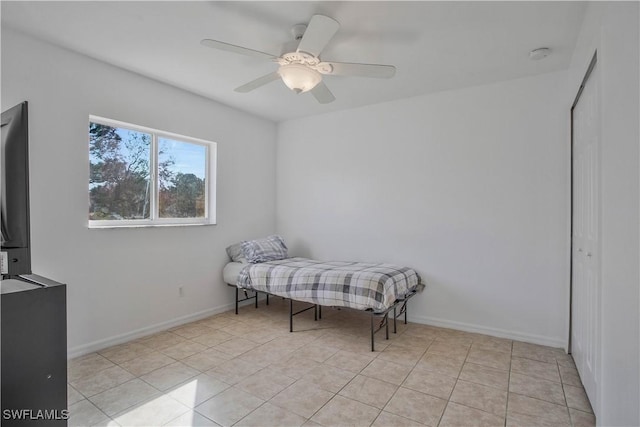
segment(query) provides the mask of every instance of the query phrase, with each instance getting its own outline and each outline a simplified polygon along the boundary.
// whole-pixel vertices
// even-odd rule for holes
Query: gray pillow
[[[262,239],[246,241],[241,242],[241,246],[244,256],[249,263],[258,263],[268,261],[278,260],[288,258],[287,248],[282,238],[276,235],[272,235]]]
[[[231,260],[235,262],[247,263],[247,259],[244,256],[241,246],[241,242],[230,246],[226,248],[226,251]]]

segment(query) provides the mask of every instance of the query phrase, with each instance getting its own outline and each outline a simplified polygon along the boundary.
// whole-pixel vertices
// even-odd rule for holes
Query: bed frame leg
[[[385,330],[386,340],[390,339],[389,338],[389,323],[388,314],[389,313],[385,314]]]
[[[269,303],[269,295],[267,292],[266,297],[266,304],[268,307]]]
[[[317,321],[318,319],[318,305],[314,305],[314,321]]]
[[[397,332],[397,328],[396,321],[397,319],[396,308],[394,305],[394,324],[393,333],[396,334]]]
[[[318,307],[318,311],[319,319],[322,319],[322,307],[320,304]]]
[[[255,307],[257,310],[258,306],[258,297],[259,293],[257,292],[255,292]]]
[[[235,313],[237,316],[238,312],[238,303],[239,293],[239,289],[237,286],[235,289]]]
[[[290,332],[293,332],[293,299],[290,299]]]
[[[371,316],[371,351],[373,352],[375,351],[374,346],[374,317],[372,313]]]

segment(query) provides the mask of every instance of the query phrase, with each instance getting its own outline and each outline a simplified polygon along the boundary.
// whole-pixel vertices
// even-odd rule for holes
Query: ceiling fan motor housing
[[[332,68],[331,64],[327,63],[321,62],[319,58],[307,53],[299,51],[289,52],[282,55],[277,61],[280,65],[297,64],[303,65],[310,68],[323,74],[328,74],[332,72]]]

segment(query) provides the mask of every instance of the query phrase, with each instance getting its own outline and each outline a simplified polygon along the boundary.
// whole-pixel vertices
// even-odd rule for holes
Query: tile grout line
[[[384,411],[389,402],[393,399],[398,391],[402,386],[408,377],[413,371],[419,362],[426,353],[435,340],[434,338],[421,354],[413,365],[409,371],[407,375],[403,380],[397,387],[393,394],[390,397],[385,404],[380,410],[379,414],[373,421],[370,425],[373,425]],[[406,330],[399,335],[404,335],[408,329],[404,329]],[[368,378],[372,378],[365,375],[364,376]],[[379,359],[385,361],[385,359]],[[402,418],[410,419],[406,417]],[[384,380],[379,380],[382,381]],[[396,415],[398,414],[393,414]]]
[[[339,395],[340,391],[341,391],[349,384],[359,375],[360,375],[362,371],[366,369],[372,362],[378,359],[379,353],[369,362],[368,364],[359,371],[357,372],[355,376],[344,385],[336,392],[334,394],[331,398],[309,417],[308,420],[309,420],[325,407],[328,403],[332,401],[335,397]],[[374,419],[370,425],[374,423],[382,412],[383,410],[384,409],[379,409],[379,414]],[[372,407],[374,406],[370,405],[369,405],[363,402],[360,402],[354,399],[349,399]],[[336,354],[341,351],[343,350],[338,350]],[[340,395],[342,396],[341,397],[347,398],[348,397]],[[388,344],[385,348],[385,350],[388,346]],[[373,407],[377,410],[378,408]],[[389,400],[391,400],[392,396]],[[333,357],[332,355],[330,358]],[[395,391],[394,394],[395,396]]]
[[[561,375],[557,358],[555,358],[556,363],[556,367],[558,370],[558,375],[560,376],[564,402],[567,409],[567,417],[568,415],[570,425],[573,426],[574,424],[573,420],[571,416],[571,412],[570,412],[566,395],[565,386]]]
[[[514,344],[512,339],[511,343],[510,354],[510,364],[508,373],[507,390],[507,397],[505,410],[504,425],[506,427],[507,423],[508,413],[509,402],[510,390],[510,382],[512,367],[513,357],[513,346]]]
[[[161,354],[173,360],[173,362],[140,375],[136,375],[127,370],[118,363],[97,352],[96,353],[127,372],[135,376],[134,378],[109,388],[91,396],[92,397],[116,388],[137,379],[146,384],[153,389],[160,395],[170,397],[172,396],[168,396],[169,388],[165,391],[161,390],[141,377],[144,376],[164,368],[175,363],[180,363],[198,372],[197,374],[189,377],[175,385],[177,385],[182,383],[204,373],[203,371],[194,368],[185,364],[179,359],[177,359],[168,355],[161,350],[166,348],[161,349],[149,347],[140,342],[140,344],[151,350],[148,354],[154,352]],[[90,398],[85,396],[86,401],[87,400],[103,413],[110,420],[117,422],[115,419],[109,416],[96,405]],[[181,343],[175,344],[178,345],[187,342],[196,342],[191,339],[200,336],[200,335],[190,338],[182,337],[181,335],[173,333],[172,331],[166,331],[169,333],[181,337],[186,340]],[[146,399],[142,401],[129,406],[118,413],[120,413],[130,409],[148,400]],[[125,363],[143,356],[144,355],[139,355],[121,362],[121,363]],[[172,398],[172,399],[181,404],[182,403]],[[195,407],[189,409],[195,411]],[[172,346],[166,347],[171,349]],[[123,345],[128,343],[118,344]],[[171,419],[167,422],[173,421]],[[184,415],[182,414],[177,417]]]
[[[407,375],[400,384],[389,399],[376,418],[371,424],[372,425],[378,418],[382,413],[391,400],[393,399],[404,383],[408,377],[413,371],[420,361],[428,351],[428,350],[435,341],[437,339],[433,338],[417,360],[413,365],[411,369]],[[402,418],[409,419],[406,416]],[[406,333],[406,329],[404,333],[402,334]],[[393,414],[396,415],[398,414]]]
[[[224,390],[219,393],[217,393],[199,404],[195,406],[194,406],[192,410],[198,413],[198,414],[211,421],[217,424],[214,420],[212,420],[205,415],[197,411],[196,411],[196,407],[199,406],[209,400],[220,394],[225,391],[230,389],[236,386],[241,382],[244,380],[244,379],[234,384],[230,384],[223,382],[225,381],[220,381],[230,386],[228,388]],[[257,407],[253,410],[248,413],[233,424],[234,425],[240,422],[247,417],[262,407],[272,399],[264,400],[259,396],[251,395],[264,401]],[[267,343],[271,342],[277,338],[279,336],[275,336],[270,339],[262,343],[258,343],[249,339],[249,341],[253,342],[253,343],[257,344],[254,348],[250,349],[239,355],[233,357],[240,357],[241,355],[267,344]],[[218,345],[233,339],[233,338],[228,339],[230,340],[226,340],[213,346],[209,347],[208,348],[208,349],[216,347]],[[263,367],[258,371],[256,373],[261,371],[267,369],[269,365],[268,365],[264,367]],[[209,375],[204,371],[203,371],[198,370],[202,374]],[[297,349],[293,351],[297,351]],[[291,385],[295,383],[295,382],[291,384]],[[233,358],[232,359],[229,360],[233,360]],[[205,351],[207,350],[202,350]],[[200,353],[195,353],[198,354]],[[252,393],[247,393],[250,394]]]
[[[416,367],[422,358],[426,355],[430,348],[436,340],[437,336],[436,338],[432,339],[428,346],[424,350],[418,359],[413,365],[411,369],[407,375],[402,381],[398,387],[393,393],[387,402],[378,415],[378,418],[387,406],[393,399],[396,395],[411,373]],[[412,418],[402,417],[408,419]],[[397,414],[393,415],[401,416]]]
[[[454,385],[452,388],[444,408],[438,420],[436,427],[438,427],[440,424],[448,407],[450,402],[451,402],[451,398],[456,387],[458,383],[459,377],[461,372],[464,367],[465,363],[466,363],[472,348],[473,344],[473,339],[472,337],[471,342],[471,343],[468,349],[461,367],[456,378]]]
[[[302,377],[296,380],[292,383],[273,396],[269,399],[263,401],[263,403],[253,410],[248,413],[239,420],[234,423],[233,425],[237,424],[243,420],[248,417],[260,408],[264,406],[265,404],[269,403],[272,405],[300,416],[305,419],[305,423],[312,418],[307,418],[285,408],[283,408],[275,404],[270,403],[273,398],[285,390],[292,386],[297,382],[302,379]],[[275,337],[270,340],[258,346],[259,347],[268,343],[272,341],[278,337]],[[308,345],[312,343],[321,337],[321,335],[308,343]],[[259,372],[268,368],[271,365],[266,365],[268,366],[263,367]],[[236,386],[239,382],[230,386],[230,388]],[[296,349],[292,353],[298,351],[301,347]],[[251,395],[259,398],[261,398],[257,396]],[[293,379],[295,378],[289,377]],[[212,398],[214,397],[216,396],[212,396]],[[250,394],[252,393],[247,393]]]
[[[141,376],[135,376],[134,378],[119,385],[111,388],[105,391],[111,390],[122,385],[137,379],[141,381],[146,384],[153,389],[159,394],[154,397],[146,399],[139,402],[129,406],[127,408],[123,409],[117,413],[112,417],[108,416],[111,421],[117,422],[114,417],[118,415],[135,407],[139,407],[140,405],[149,401],[149,399],[154,399],[160,396],[166,396],[173,400],[174,400],[182,405],[182,402],[180,402],[168,395],[168,390],[166,391],[161,390],[143,379]],[[190,379],[194,377],[189,377],[185,381]],[[157,369],[148,373],[150,373],[162,368]],[[178,417],[183,415],[181,413]],[[175,384],[177,385],[181,383]],[[171,420],[167,421],[170,422]],[[147,375],[148,374],[142,374]],[[195,410],[195,408],[192,409]]]
[[[496,368],[478,364],[473,362],[467,362],[468,355],[463,364],[463,370],[465,364],[469,363],[474,364],[486,369],[490,369],[507,373],[509,379],[510,373],[510,369],[504,370]],[[453,401],[454,404],[477,410],[490,415],[497,416],[496,414],[487,410],[471,406]],[[461,381],[470,383],[498,390],[503,391],[501,388],[477,382],[471,380],[465,379]],[[506,409],[508,402],[508,396],[509,392],[507,383],[507,401],[505,405],[505,414],[503,418],[505,419],[505,425],[506,423]],[[487,350],[499,353],[507,353],[494,350]],[[460,380],[458,375],[456,383]],[[511,345],[513,344],[513,340],[511,340]],[[469,352],[472,351],[470,347]],[[452,389],[451,396],[453,393]]]

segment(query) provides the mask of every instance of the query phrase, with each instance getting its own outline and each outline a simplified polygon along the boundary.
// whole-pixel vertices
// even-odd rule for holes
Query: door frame
[[[569,320],[568,343],[567,349],[570,355],[572,352],[572,334],[573,294],[573,257],[574,249],[573,245],[574,217],[574,169],[574,160],[573,156],[574,142],[574,110],[577,104],[597,62],[597,50],[595,50],[586,72],[570,109],[570,213],[570,232],[569,247],[570,251],[569,264]]]

